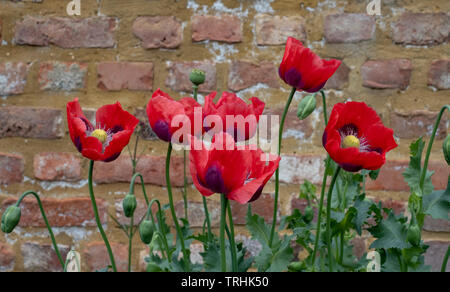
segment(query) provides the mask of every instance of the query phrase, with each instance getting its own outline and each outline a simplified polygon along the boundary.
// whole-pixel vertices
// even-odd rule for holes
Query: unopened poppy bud
[[[312,207],[311,206],[307,206],[305,209],[305,211],[303,219],[306,222],[304,223],[308,223],[312,221],[314,217],[314,211]]]
[[[416,224],[410,226],[407,232],[407,238],[408,242],[412,244],[413,246],[417,246],[420,244],[421,236],[421,231],[418,225]]]
[[[17,225],[19,223],[21,216],[21,208],[15,205],[11,205],[13,206],[8,207],[4,213],[1,220],[1,230],[5,233],[11,233]]]
[[[193,69],[191,72],[189,77],[191,82],[195,85],[198,86],[204,83],[206,78],[206,74],[204,71],[197,69]]]
[[[127,194],[123,200],[123,209],[125,216],[129,218],[133,216],[135,210],[137,205],[137,202],[135,196],[131,194]]]
[[[443,149],[444,157],[448,165],[450,165],[450,133],[445,140],[443,144]]]
[[[152,241],[153,235],[155,230],[155,226],[152,221],[147,220],[143,220],[140,225],[139,227],[139,231],[140,237],[143,243],[148,244]]]
[[[315,110],[316,106],[316,99],[314,95],[309,95],[307,96],[301,100],[298,106],[297,116],[300,120],[304,120],[305,119]]]

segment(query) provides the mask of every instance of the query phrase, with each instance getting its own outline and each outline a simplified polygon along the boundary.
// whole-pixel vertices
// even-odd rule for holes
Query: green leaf
[[[376,170],[373,170],[369,171],[369,175],[370,179],[375,180],[377,179],[380,171],[380,169]]]
[[[361,235],[362,231],[362,227],[370,216],[370,208],[373,204],[374,203],[367,200],[365,200],[365,195],[360,195],[362,196],[358,196],[354,204],[354,208],[355,208],[357,212],[353,222],[355,226],[355,228],[358,234]]]
[[[386,249],[393,248],[397,248],[402,249],[411,247],[411,245],[407,242],[406,238],[407,230],[403,224],[396,218],[391,210],[387,219],[381,221],[378,225],[374,227],[369,230],[376,239],[371,245],[370,248]]]
[[[269,246],[270,236],[271,230],[269,226],[265,223],[264,218],[261,217],[256,214],[253,214],[247,213],[247,220],[246,225],[253,238],[257,239],[263,246]],[[276,244],[279,240],[278,236],[274,236],[273,243],[274,244]]]
[[[423,197],[424,213],[429,215],[435,219],[441,219],[450,220],[449,214],[450,212],[450,176],[447,187],[446,191],[435,191],[430,194]]]
[[[290,245],[290,237],[285,236],[281,242],[278,245],[271,248],[268,246],[264,246],[260,253],[255,259],[255,264],[259,272],[275,272],[286,271],[288,266],[291,261],[293,257],[293,251]]]

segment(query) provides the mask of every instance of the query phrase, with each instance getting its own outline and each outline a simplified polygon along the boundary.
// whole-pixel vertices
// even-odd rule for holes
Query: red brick
[[[432,112],[424,110],[413,111],[413,112],[406,113],[392,112],[390,118],[390,126],[394,131],[395,136],[400,138],[411,139],[416,139],[416,138],[424,135],[429,137],[431,136],[438,113],[439,112]],[[447,129],[446,125],[447,119],[445,115],[442,118],[436,134],[436,139],[444,139],[447,134]]]
[[[307,139],[311,137],[313,132],[313,128],[311,123],[311,119],[299,120],[297,116],[296,110],[289,110],[286,119],[283,134],[283,138],[289,138],[291,137],[298,140],[302,142]],[[260,132],[261,130],[261,125],[267,128],[268,133],[266,139],[272,139],[271,124],[276,120],[272,121],[272,117],[277,116],[278,118],[277,128],[284,110],[280,108],[276,109],[265,108],[263,115],[267,115],[267,123],[264,119],[260,119],[259,126],[260,124]],[[278,139],[278,136],[275,138]]]
[[[349,242],[353,245],[353,254],[360,260],[367,251],[366,246],[366,239],[358,236],[354,238]]]
[[[229,15],[216,16],[208,15],[197,15],[192,17],[192,41],[197,42],[207,40],[215,41],[219,41],[229,43],[235,43],[242,42],[243,37],[242,26],[241,20],[237,16]]]
[[[18,183],[22,182],[23,178],[24,168],[24,160],[22,156],[13,154],[0,153],[0,184],[5,184]]]
[[[23,93],[25,88],[27,76],[28,69],[28,65],[24,63],[20,62],[2,62],[0,65],[0,96],[19,94]]]
[[[88,272],[94,272],[106,268],[110,263],[110,259],[107,250],[103,241],[91,242],[87,244],[83,252],[84,256],[84,261],[86,264]],[[113,252],[116,265],[118,271],[123,272],[127,271],[128,267],[128,247],[125,245],[113,242],[110,242],[111,248]]]
[[[375,181],[368,179],[366,185],[368,190],[378,190],[401,191],[409,191],[409,187],[405,181],[402,174],[408,166],[409,162],[408,160],[390,160],[382,167],[378,177]],[[435,189],[445,189],[448,179],[448,175],[450,174],[450,170],[446,164],[442,162],[438,161],[430,161],[428,168],[429,170],[436,171],[432,177],[432,181]]]
[[[107,163],[99,162],[95,164],[94,175],[94,181],[98,183],[130,182],[132,174],[132,167],[130,157],[127,155],[121,155],[117,160]],[[140,157],[140,158],[136,171],[142,174],[146,183],[162,186],[166,186],[165,170],[166,156],[144,155]],[[183,157],[173,155],[171,159],[170,174],[171,182],[173,187],[179,187],[184,186],[184,182]],[[189,166],[187,163],[187,174],[188,182],[193,183],[189,172]]]
[[[325,38],[328,43],[354,43],[363,41],[372,40],[375,38],[375,33],[376,25],[374,17],[363,14],[341,13],[343,14],[334,14],[326,16],[324,26],[324,32]]]
[[[423,230],[434,232],[450,232],[450,221],[442,219],[433,219],[432,217],[428,216],[425,219],[423,228],[425,229]]]
[[[41,63],[39,73],[39,81],[41,90],[62,91],[72,91],[81,90],[86,88],[86,80],[88,68],[86,63],[66,62],[56,62],[47,62]]]
[[[51,198],[41,198],[41,199],[49,224],[54,227],[75,227],[96,226],[95,219],[92,207],[91,201],[88,197],[66,198],[59,199]],[[46,227],[45,223],[42,217],[39,207],[35,198],[30,195],[23,200],[20,205],[22,214],[19,226],[24,227]],[[107,203],[105,200],[97,198],[96,201],[98,206],[100,219],[103,224],[107,222]],[[2,202],[1,206],[2,212],[9,206],[16,203],[17,199],[9,197]]]
[[[134,90],[152,90],[153,80],[153,63],[149,62],[144,62],[140,63],[134,62],[104,62],[97,65],[98,80],[98,87],[103,90],[114,91],[119,91],[123,89]]]
[[[431,65],[428,75],[428,85],[436,87],[436,88],[441,90],[450,89],[450,60],[434,60]]]
[[[46,108],[19,107],[15,106],[8,106],[0,108],[0,138],[9,137],[37,138],[46,139],[52,139],[61,138],[63,135],[63,119],[61,110]]]
[[[445,13],[413,13],[407,12],[400,16],[398,20],[392,24],[392,36],[394,43],[405,45],[435,45],[445,43],[447,43],[450,38],[450,16]]]
[[[393,89],[397,88],[405,90],[409,85],[412,69],[412,64],[410,60],[404,59],[393,59],[389,60],[374,60],[368,61],[362,65],[361,70],[363,81],[363,86],[376,89]]]
[[[53,181],[77,181],[82,179],[81,174],[82,170],[81,165],[81,160],[78,155],[68,153],[48,152],[43,153],[39,153],[34,156],[34,176],[40,180]]]
[[[429,247],[426,252],[425,257],[425,264],[431,266],[431,270],[434,272],[440,272],[441,270],[443,259],[450,243],[450,242],[438,241],[425,241],[425,244],[429,245]],[[447,264],[446,268],[446,272],[450,272],[450,260]]]
[[[78,18],[51,17],[49,18],[26,16],[23,20],[16,22],[15,35],[15,40],[17,44],[22,45],[47,46],[51,44],[64,48],[111,48],[116,45],[115,32],[117,26],[117,22],[115,18],[102,17]]]
[[[134,21],[132,29],[135,36],[139,38],[142,42],[142,47],[147,49],[164,48],[171,49],[179,47],[182,42],[182,26],[180,20],[173,16],[156,16],[152,17],[139,17]]]
[[[279,83],[278,78],[277,67],[273,63],[267,62],[262,62],[259,64],[255,64],[250,62],[242,61],[234,61],[231,66],[230,71],[228,78],[228,88],[234,91],[239,91],[250,87],[259,84],[263,84],[268,86],[272,88],[279,88]]]
[[[345,63],[341,63],[341,64],[335,73],[327,82],[325,86],[326,89],[332,89],[341,90],[348,85],[349,81],[349,75],[351,70]]]
[[[302,41],[306,41],[307,37],[304,18],[297,16],[277,16],[263,14],[259,14],[255,17],[256,27],[256,40],[258,45],[284,45],[288,37],[293,37]]]
[[[52,245],[50,244],[44,244],[33,242],[27,242],[21,245],[21,249],[24,265],[24,270],[27,272],[62,272],[63,270],[56,253]],[[63,259],[64,260],[67,256],[67,254],[70,250],[68,246],[64,245],[57,245]]]
[[[207,61],[196,61],[192,62],[173,62],[168,65],[169,74],[166,80],[166,85],[170,87],[174,91],[192,92],[192,84],[189,79],[189,76],[193,68],[203,70],[206,74],[206,78],[205,83],[199,86],[199,92],[208,93],[216,90],[216,69],[215,64]]]
[[[7,244],[0,243],[0,272],[5,272],[12,271],[14,268],[15,262],[15,258],[14,253],[11,247]]]
[[[189,223],[191,227],[202,227],[204,223],[205,217],[203,202],[198,202],[188,201],[188,217]],[[220,203],[209,199],[207,199],[208,211],[210,218],[211,225],[215,227],[219,226],[220,220]],[[178,219],[185,218],[184,205],[184,201],[180,200],[175,205],[175,209]]]
[[[273,217],[274,197],[270,194],[262,194],[257,200],[251,203],[252,209],[252,214],[257,214],[263,218],[264,218],[267,223],[272,223]],[[245,225],[246,223],[247,212],[248,208],[248,204],[241,204],[234,201],[230,201],[234,223],[234,224]],[[278,210],[277,223],[280,219],[280,207],[278,204]]]
[[[306,179],[312,183],[317,184],[321,184],[323,175],[324,168],[324,164],[325,156],[313,155],[282,155],[282,158],[280,162],[280,182],[291,184],[302,184]]]

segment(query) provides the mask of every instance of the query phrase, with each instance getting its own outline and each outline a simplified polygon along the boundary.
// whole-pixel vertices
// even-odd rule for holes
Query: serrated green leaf
[[[435,219],[441,219],[450,220],[449,214],[450,212],[450,176],[449,179],[448,184],[445,191],[435,191],[430,194],[423,197],[423,201],[424,213],[429,215]]]
[[[354,204],[354,208],[356,209],[357,213],[355,217],[353,222],[355,226],[355,228],[358,234],[361,235],[362,231],[362,227],[370,216],[370,208],[373,204],[374,203],[367,200],[365,200],[365,195],[360,195],[362,196],[358,196]]]
[[[285,236],[281,242],[276,246],[272,248],[268,246],[263,246],[263,248],[255,259],[255,264],[259,272],[275,272],[286,271],[288,266],[291,261],[293,257],[293,251],[290,245],[290,237]]]
[[[406,228],[395,216],[392,211],[390,211],[387,219],[382,221],[376,226],[370,229],[370,231],[375,238],[378,238],[371,244],[370,248],[377,248],[382,249],[397,248],[402,249],[411,247],[411,245],[407,242],[406,237],[407,232]]]
[[[410,159],[409,166],[403,173],[404,178],[411,190],[411,191],[422,195],[431,193],[434,187],[431,181],[431,177],[434,172],[427,170],[425,177],[423,194],[420,188],[420,180],[422,167],[421,165],[422,155],[425,145],[425,143],[421,137],[410,145]]]

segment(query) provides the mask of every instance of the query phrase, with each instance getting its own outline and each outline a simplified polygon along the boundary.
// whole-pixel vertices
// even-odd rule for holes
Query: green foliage
[[[450,210],[450,176],[449,178],[448,184],[445,191],[433,191],[430,195],[424,196],[423,201],[423,206],[425,214],[429,215],[435,219],[439,219],[450,220],[449,216]]]

